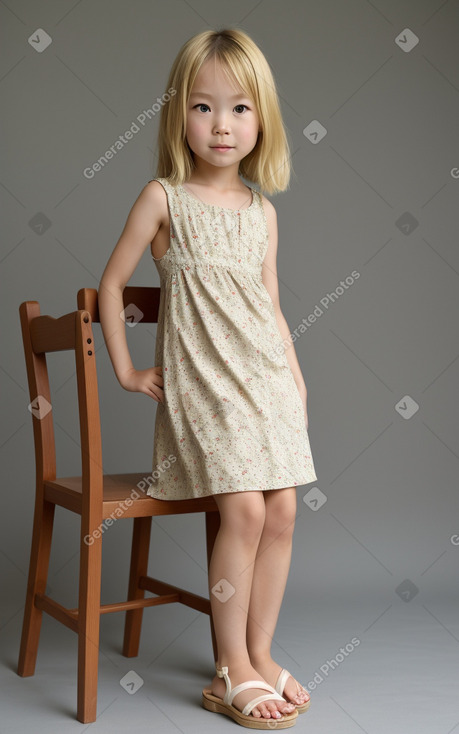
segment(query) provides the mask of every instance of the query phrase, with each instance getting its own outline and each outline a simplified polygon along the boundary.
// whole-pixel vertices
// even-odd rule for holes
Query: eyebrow
[[[213,99],[212,95],[200,92],[192,92],[189,97],[193,96],[206,97],[210,99]],[[238,93],[230,97],[230,99],[242,98],[249,99],[251,98],[243,92],[242,93]]]

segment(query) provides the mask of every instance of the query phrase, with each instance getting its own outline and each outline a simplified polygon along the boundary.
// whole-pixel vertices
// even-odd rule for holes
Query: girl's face
[[[253,101],[241,90],[235,90],[224,75],[218,62],[210,58],[201,67],[195,80],[188,103],[187,112],[186,137],[189,145],[194,154],[195,165],[204,162],[216,167],[234,166],[238,170],[239,162],[255,148],[260,127],[258,115]],[[224,150],[219,149],[218,145],[230,147]]]

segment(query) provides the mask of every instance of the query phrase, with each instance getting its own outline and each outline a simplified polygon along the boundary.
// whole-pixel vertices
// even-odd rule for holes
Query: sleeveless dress
[[[262,281],[261,271],[268,244],[268,228],[260,192],[251,188],[252,202],[247,208],[235,210],[202,202],[180,185],[172,185],[167,178],[156,178],[166,191],[170,221],[170,247],[160,259],[153,258],[159,274],[161,288],[154,364],[163,368],[164,403],[157,403],[154,434],[152,473],[147,494],[158,499],[181,500],[231,492],[268,490],[306,484],[317,480],[304,418],[303,404],[286,357],[271,298]]]

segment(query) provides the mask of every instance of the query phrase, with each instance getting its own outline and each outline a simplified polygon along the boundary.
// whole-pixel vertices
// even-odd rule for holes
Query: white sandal
[[[291,675],[284,667],[279,674],[275,687],[276,692],[283,696],[284,689],[289,676]],[[310,699],[302,704],[295,704],[294,700],[292,702],[296,707],[298,713],[302,713],[308,710],[311,701]],[[298,694],[301,690],[297,688]],[[300,685],[301,689],[305,687]],[[299,683],[296,681],[297,685]]]
[[[259,729],[284,729],[294,725],[298,716],[298,712],[294,711],[290,714],[282,714],[281,717],[258,718],[251,715],[251,711],[259,703],[266,700],[280,700],[285,702],[283,696],[265,681],[257,680],[246,681],[232,688],[227,666],[222,666],[221,670],[216,666],[217,676],[225,678],[226,692],[223,699],[213,695],[210,688],[205,688],[202,692],[202,704],[204,708],[210,711],[224,714],[229,716],[237,723],[248,728]],[[260,688],[271,692],[255,698],[245,705],[242,712],[231,704],[237,694],[250,688]]]

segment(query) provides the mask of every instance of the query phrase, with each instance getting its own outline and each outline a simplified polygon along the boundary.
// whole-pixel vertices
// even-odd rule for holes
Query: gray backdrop
[[[457,244],[458,187],[459,7],[457,0],[260,2],[56,0],[11,0],[0,4],[3,31],[1,81],[3,150],[0,195],[4,213],[1,245],[3,334],[2,362],[2,528],[0,537],[2,678],[2,731],[84,731],[76,719],[76,636],[44,614],[36,675],[24,680],[16,674],[31,538],[35,482],[32,424],[18,310],[21,301],[39,300],[41,311],[56,317],[75,309],[78,288],[96,287],[139,190],[155,173],[158,114],[140,124],[139,118],[163,94],[171,64],[184,40],[203,29],[237,26],[248,32],[266,55],[275,76],[292,147],[293,176],[290,191],[272,198],[280,220],[278,269],[282,308],[292,332],[302,323],[308,327],[294,342],[308,390],[309,435],[319,481],[299,489],[292,564],[272,655],[311,690],[312,706],[295,725],[310,732],[450,732],[459,730],[457,699],[459,638],[457,573],[459,552],[457,336],[459,255]],[[210,731],[235,724],[200,709],[200,692],[214,674],[208,618],[179,604],[146,610],[139,659],[121,656],[124,614],[102,616],[97,731],[123,732],[129,723],[139,731]],[[150,471],[155,401],[119,387],[97,324],[95,328],[105,472]],[[149,573],[207,595],[203,515],[154,520]],[[53,383],[59,475],[77,474],[80,467],[74,364],[69,353],[48,358]],[[57,508],[48,587],[63,605],[77,605],[79,517]],[[132,521],[116,523],[104,533],[102,603],[119,600],[126,594]],[[128,329],[128,342],[136,368],[153,366],[156,326]],[[135,122],[139,129],[106,166],[89,179],[84,172]],[[160,285],[148,248],[129,284]],[[144,683],[130,696],[118,681],[133,669]]]

